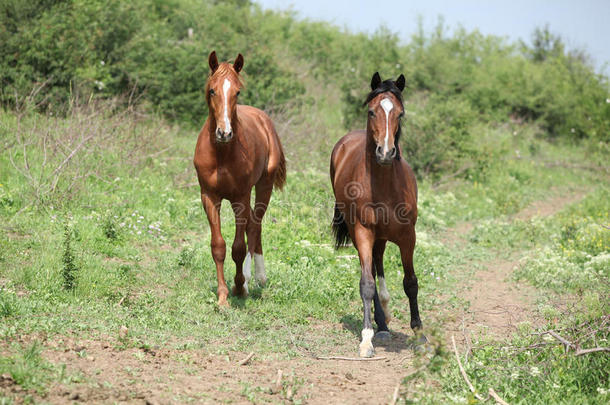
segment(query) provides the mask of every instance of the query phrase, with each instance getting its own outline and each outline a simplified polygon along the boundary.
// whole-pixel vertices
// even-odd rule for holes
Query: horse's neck
[[[232,163],[236,153],[240,153],[243,148],[243,131],[239,124],[239,120],[233,120],[234,125],[232,129],[235,137],[227,144],[218,144],[215,139],[215,130],[216,126],[214,120],[210,120],[210,124],[208,127],[209,144],[216,157],[217,163],[220,164]]]

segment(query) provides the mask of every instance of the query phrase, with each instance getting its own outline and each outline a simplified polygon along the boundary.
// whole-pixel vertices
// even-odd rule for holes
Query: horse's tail
[[[277,189],[282,190],[284,185],[286,181],[286,163],[284,154],[282,146],[278,137],[278,142],[280,158],[279,164],[275,175],[274,182],[274,187]]]
[[[334,215],[332,226],[333,231],[335,238],[335,249],[342,247],[347,246],[350,241],[350,237],[347,225],[345,219],[343,215],[338,208],[337,204],[335,202]]]

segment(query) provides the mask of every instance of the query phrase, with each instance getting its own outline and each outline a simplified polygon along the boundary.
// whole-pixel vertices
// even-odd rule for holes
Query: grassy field
[[[305,156],[289,154],[289,175],[285,191],[274,193],[262,230],[268,280],[266,288],[252,287],[248,299],[230,298],[231,309],[221,310],[216,305],[216,279],[209,246],[210,238],[191,161],[197,133],[131,112],[109,114],[109,106],[74,107],[66,119],[30,113],[0,112],[0,318],[0,389],[1,403],[90,401],[95,402],[148,401],[155,402],[326,402],[328,392],[339,402],[388,403],[394,390],[382,373],[399,381],[398,402],[479,403],[460,374],[449,338],[455,334],[464,367],[482,399],[491,387],[509,403],[607,403],[610,391],[608,354],[601,352],[575,356],[577,348],[609,347],[610,189],[607,167],[596,165],[586,146],[539,141],[535,127],[516,124],[481,129],[480,139],[492,139],[507,152],[484,169],[465,176],[420,181],[419,220],[415,264],[420,283],[421,316],[435,347],[434,354],[416,358],[408,347],[408,305],[402,289],[398,250],[389,246],[384,259],[395,319],[391,325],[394,345],[382,350],[388,364],[357,363],[346,366],[321,364],[314,356],[356,355],[361,317],[358,262],[353,248],[333,252],[330,225],[333,203],[324,153],[310,165]],[[484,267],[520,301],[520,284],[535,292],[521,321],[504,329],[465,328],[462,317],[478,304],[470,289]],[[235,231],[229,205],[222,209],[223,233],[229,245]],[[251,352],[255,352],[251,371],[221,372]],[[325,388],[315,381],[335,366],[344,381]],[[364,370],[381,377],[378,385],[355,384]],[[576,345],[568,350],[545,331],[553,330]],[[278,389],[269,388],[278,368],[287,371]],[[235,265],[227,259],[225,274],[231,285]],[[497,259],[511,263],[506,272],[497,271]],[[536,211],[537,204],[548,204],[553,209]]]

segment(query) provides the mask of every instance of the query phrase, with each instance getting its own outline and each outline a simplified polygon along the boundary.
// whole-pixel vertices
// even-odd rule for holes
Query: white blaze
[[[224,102],[224,119],[225,127],[224,131],[227,132],[231,132],[231,125],[228,114],[228,90],[229,90],[231,86],[231,82],[227,79],[225,79],[223,84]]]
[[[384,98],[380,103],[385,113],[386,121],[386,133],[384,141],[384,153],[387,153],[389,149],[388,145],[389,135],[389,113],[394,107],[393,103],[392,102],[389,98]]]

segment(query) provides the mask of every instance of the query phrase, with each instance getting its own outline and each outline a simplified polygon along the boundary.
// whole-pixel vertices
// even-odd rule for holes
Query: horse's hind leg
[[[376,338],[382,340],[387,340],[391,337],[387,325],[391,318],[387,306],[389,299],[389,294],[386,287],[383,269],[383,254],[385,250],[386,240],[376,240],[373,248],[373,275],[377,277],[379,282],[379,294],[376,287],[373,300],[374,306],[374,318],[378,328],[376,335]]]
[[[216,265],[218,286],[217,289],[218,301],[218,305],[223,306],[227,306],[228,289],[224,277],[224,262],[226,254],[226,245],[221,233],[220,212],[221,200],[202,193],[201,196],[202,203],[208,219],[211,231],[211,247],[213,259]]]
[[[373,261],[375,273],[378,280],[379,288],[379,300],[385,316],[385,322],[388,323],[392,320],[392,316],[388,306],[390,300],[390,296],[388,291],[384,274],[383,257],[387,241],[379,239],[375,243],[373,249]]]
[[[232,258],[236,265],[236,272],[234,280],[233,295],[245,297],[248,293],[248,282],[250,278],[250,263],[247,259],[244,267],[244,260],[246,257],[246,251],[245,232],[250,219],[251,210],[250,205],[250,194],[248,193],[245,197],[232,203],[232,207],[235,215],[235,223],[236,227],[235,236],[232,248]]]
[[[254,209],[252,211],[251,222],[248,226],[248,250],[254,259],[255,269],[255,278],[260,285],[264,286],[267,280],[265,270],[262,246],[262,221],[267,209],[273,187],[273,183],[267,184],[256,184],[256,193]]]
[[[404,272],[403,285],[404,290],[409,300],[411,319],[410,325],[414,332],[419,333],[422,327],[422,323],[419,314],[419,310],[417,301],[418,289],[418,283],[413,264],[413,254],[415,243],[415,230],[413,226],[410,226],[402,242],[399,244]],[[421,335],[423,341],[425,342],[425,337]]]

